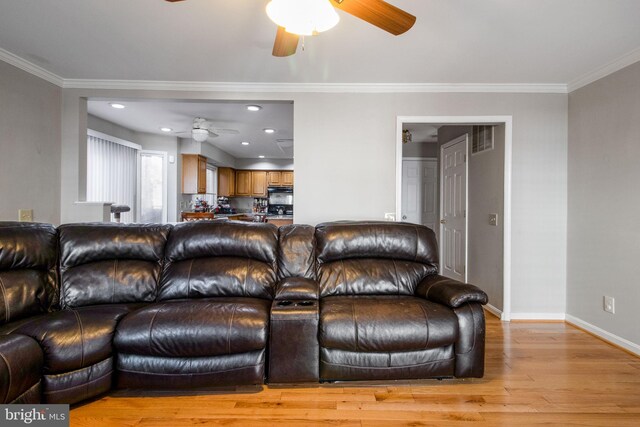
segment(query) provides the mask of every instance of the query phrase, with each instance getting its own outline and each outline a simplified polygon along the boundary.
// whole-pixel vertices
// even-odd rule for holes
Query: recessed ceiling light
[[[261,110],[262,108],[261,106],[257,105],[249,105],[246,107],[248,111],[256,112]]]
[[[251,145],[250,144],[250,143],[245,141],[241,142],[241,144],[245,146]]]
[[[265,157],[266,156],[262,155],[257,156],[262,159],[265,158]]]
[[[173,129],[167,127],[163,127],[159,129],[163,132],[172,132]]]
[[[112,108],[119,109],[124,109],[125,107],[125,105],[117,103],[110,103],[110,105]]]
[[[275,129],[270,128],[266,128],[265,130],[264,128],[264,132],[268,134],[272,134],[275,133]]]

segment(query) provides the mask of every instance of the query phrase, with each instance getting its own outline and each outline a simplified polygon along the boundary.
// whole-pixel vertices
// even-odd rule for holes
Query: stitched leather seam
[[[251,365],[235,368],[225,370],[208,372],[194,373],[183,374],[165,373],[156,373],[145,371],[141,371],[126,369],[117,369],[118,372],[123,372],[136,374],[140,374],[152,376],[173,376],[186,375],[190,376],[203,375],[207,375],[221,373],[229,372],[258,367],[262,367],[265,363],[260,363],[255,365]]]
[[[362,366],[345,364],[329,362],[323,360],[319,361],[323,364],[333,366],[341,366],[348,367],[353,369],[372,370],[388,370],[389,368],[394,369],[400,369],[410,367],[416,367],[425,366],[438,363],[455,361],[455,357],[444,359],[440,359],[433,361],[418,364],[387,367],[386,366],[372,367],[367,366],[366,368]]]
[[[60,378],[86,370],[86,368],[79,368],[74,370],[61,373],[51,374],[43,374],[42,376],[43,378],[52,379]],[[93,364],[92,366],[100,366],[100,367],[107,364],[106,362],[113,361],[113,357],[111,356],[99,362]],[[113,371],[113,369],[110,370]]]
[[[3,402],[7,402],[10,390],[11,390],[12,383],[11,366],[8,360],[5,356],[4,354],[0,353],[0,358],[2,358],[7,367],[7,369],[9,380],[8,384],[7,391],[3,400]]]
[[[392,259],[392,262],[394,267],[394,271],[396,282],[397,291],[397,295],[401,295],[400,290],[400,285],[399,280],[396,263],[395,259]]]
[[[188,275],[187,282],[187,293],[186,297],[189,298],[190,296],[191,287],[190,283],[192,271],[193,264],[195,259],[191,259]]]
[[[7,298],[5,285],[0,277],[0,291],[2,292],[3,300],[5,307],[5,323],[8,323],[10,318],[10,307]]]
[[[247,293],[246,287],[247,285],[247,278],[249,273],[249,269],[251,265],[251,259],[247,258],[247,263],[245,271],[244,281],[243,284],[243,296],[248,296]]]
[[[82,384],[75,386],[63,389],[64,390],[44,391],[43,390],[43,394],[52,395],[56,394],[57,393],[61,393],[83,387],[87,387],[92,384],[101,380],[113,374],[113,370],[112,370],[107,373],[97,378],[87,382],[86,384]],[[50,376],[44,376],[48,378]]]
[[[150,354],[153,354],[152,347],[152,336],[153,324],[158,313],[162,310],[163,306],[160,306],[155,312],[151,319],[149,329],[148,347]]]
[[[351,303],[352,311],[352,318],[354,323],[355,339],[356,352],[359,351],[359,342],[358,325],[355,305],[352,301]]]
[[[231,355],[231,332],[233,321],[237,307],[238,306],[234,305],[229,324],[227,336],[227,353]]]
[[[77,320],[79,326],[80,332],[81,353],[81,367],[84,367],[84,338],[83,327],[81,319],[77,310],[72,310]]]
[[[118,261],[116,258],[114,261],[114,269],[112,283],[112,292],[111,303],[113,303],[115,298],[115,289],[116,285],[115,284],[117,272],[117,265]]]
[[[429,321],[429,317],[425,309],[422,304],[418,304],[421,309],[425,317],[425,321],[427,328],[426,327],[427,333],[425,345],[424,349],[428,349],[428,345],[430,337]]]

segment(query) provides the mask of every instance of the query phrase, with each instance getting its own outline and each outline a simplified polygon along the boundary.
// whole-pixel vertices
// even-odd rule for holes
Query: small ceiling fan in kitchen
[[[266,8],[268,17],[277,24],[278,28],[272,54],[278,57],[284,57],[292,55],[296,52],[300,36],[308,36],[315,35],[332,28],[338,23],[340,18],[335,9],[341,10],[363,20],[396,36],[404,33],[414,26],[417,17],[382,0],[271,0]],[[185,0],[165,0],[169,2],[180,2]]]
[[[179,133],[190,133],[193,139],[198,142],[203,142],[210,138],[215,138],[222,134],[231,135],[235,135],[239,134],[239,130],[216,127],[213,121],[209,119],[198,117],[193,119],[192,131],[182,132]]]

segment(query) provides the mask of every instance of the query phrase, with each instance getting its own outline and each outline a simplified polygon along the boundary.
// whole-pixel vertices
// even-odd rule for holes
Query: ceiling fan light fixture
[[[202,142],[206,141],[209,135],[209,132],[205,129],[193,129],[192,132],[192,138],[197,142]]]
[[[335,9],[329,0],[271,0],[266,9],[268,17],[279,26],[284,27],[287,32],[300,35],[309,36],[329,30],[339,23],[340,18]]]

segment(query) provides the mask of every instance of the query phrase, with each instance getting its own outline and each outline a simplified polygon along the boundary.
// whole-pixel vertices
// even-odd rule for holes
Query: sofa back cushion
[[[0,222],[0,325],[39,313],[47,312],[58,304],[58,287],[56,278],[57,244],[56,230],[52,225],[35,223]]]
[[[273,299],[277,265],[278,229],[273,224],[223,221],[196,221],[176,225],[171,231],[165,253],[165,264],[159,291],[158,300],[218,297],[251,297]]]
[[[290,277],[297,277],[309,279],[315,279],[315,227],[308,225],[301,225],[300,224],[280,226],[279,231],[278,260],[278,281]]]
[[[339,222],[320,224],[315,228],[317,271],[321,297],[337,295],[413,295],[417,286],[426,275],[438,273],[437,243],[433,231],[426,227],[412,224],[369,221],[371,222]]]
[[[59,227],[60,252],[61,300],[64,308],[101,304],[140,302],[151,302],[155,300],[167,238],[171,227],[167,225],[142,225],[102,224],[68,224]]]

